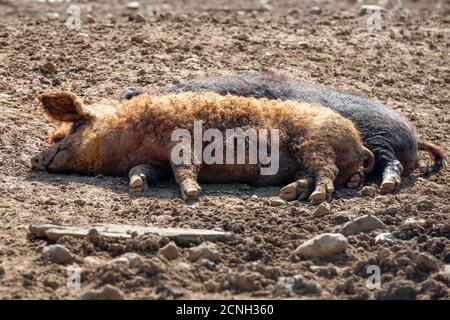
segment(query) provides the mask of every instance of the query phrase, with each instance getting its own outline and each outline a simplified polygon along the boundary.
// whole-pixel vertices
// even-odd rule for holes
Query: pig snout
[[[52,162],[58,151],[58,149],[56,146],[49,149],[38,154],[30,159],[30,166],[32,170],[39,171],[46,171],[50,163]]]

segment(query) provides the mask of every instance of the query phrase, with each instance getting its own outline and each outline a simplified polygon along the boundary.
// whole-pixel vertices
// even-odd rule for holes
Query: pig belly
[[[290,155],[280,154],[279,166],[278,173],[271,175],[261,175],[261,168],[260,164],[221,164],[203,165],[199,173],[198,178],[199,182],[214,183],[238,182],[251,184],[257,186],[278,185],[294,181],[300,172],[300,167],[297,160]]]

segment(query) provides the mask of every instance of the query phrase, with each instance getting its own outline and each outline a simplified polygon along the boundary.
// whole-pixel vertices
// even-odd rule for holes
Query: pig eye
[[[73,124],[69,134],[72,134],[76,132],[81,128],[88,124],[87,120],[80,120],[78,121]]]

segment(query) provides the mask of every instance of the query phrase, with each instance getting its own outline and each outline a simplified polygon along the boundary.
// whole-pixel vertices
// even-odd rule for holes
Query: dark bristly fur
[[[354,93],[332,89],[319,85],[274,73],[253,73],[255,74],[232,75],[191,80],[162,88],[159,92],[172,93],[187,91],[200,92],[212,91],[223,95],[228,94],[240,96],[249,96],[258,98],[265,97],[271,99],[293,100],[321,104],[334,110],[354,122],[361,133],[365,144],[374,154],[376,159],[376,166],[374,172],[381,174],[390,171],[402,172],[405,176],[411,174],[418,166],[417,151],[421,150],[432,153],[436,163],[433,167],[434,171],[438,171],[442,168],[445,161],[444,153],[437,147],[428,143],[418,141],[414,127],[404,118],[393,110],[372,99]],[[129,88],[121,95],[121,99],[129,99],[134,96],[146,92],[146,88]]]

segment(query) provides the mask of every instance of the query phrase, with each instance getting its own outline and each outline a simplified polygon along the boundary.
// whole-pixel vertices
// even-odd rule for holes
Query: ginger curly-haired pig
[[[328,108],[299,102],[248,98],[228,95],[224,96],[213,93],[185,93],[156,96],[143,95],[121,103],[113,100],[87,106],[74,93],[62,91],[49,91],[38,96],[40,108],[52,122],[71,129],[65,137],[31,159],[32,169],[58,173],[100,174],[131,177],[130,186],[135,187],[161,178],[171,170],[180,187],[184,199],[197,199],[202,189],[197,182],[244,182],[260,186],[289,184],[280,190],[280,197],[287,200],[310,198],[312,202],[319,203],[330,198],[335,186],[346,182],[361,171],[370,171],[374,165],[374,155],[363,146],[359,133],[351,122]],[[173,139],[174,130],[184,129],[195,138],[195,121],[201,121],[204,129],[213,129],[224,134],[232,128],[264,130],[270,134],[279,133],[278,159],[280,168],[271,174],[261,175],[263,164],[260,159],[255,163],[198,163],[190,153],[190,162],[175,162],[174,149],[180,147],[181,140]],[[200,145],[202,153],[208,147],[203,140]],[[252,149],[247,139],[245,150]],[[256,152],[261,152],[262,145],[258,143]],[[274,153],[276,145],[267,147]],[[236,149],[232,157],[240,157]]]

